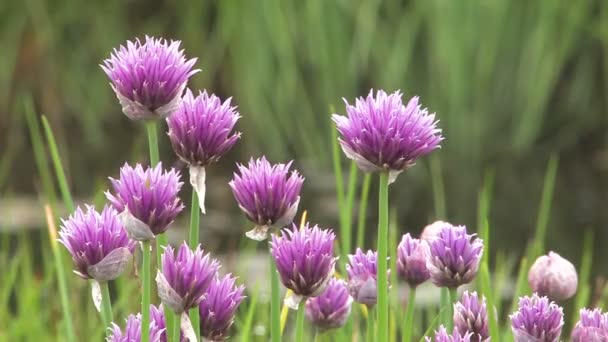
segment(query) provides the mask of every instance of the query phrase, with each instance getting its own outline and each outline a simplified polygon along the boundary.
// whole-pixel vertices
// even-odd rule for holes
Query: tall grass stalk
[[[453,321],[454,311],[454,304],[458,299],[458,292],[457,288],[450,288],[448,292],[449,294],[449,302],[447,308],[447,313],[448,321],[446,326],[447,326],[448,331],[452,331],[454,323]]]
[[[365,173],[363,179],[361,190],[359,208],[358,214],[356,246],[363,248],[364,244],[365,235],[366,219],[367,209],[371,179],[372,173]]]
[[[372,307],[367,309],[367,337],[366,341],[372,342],[375,341],[376,334],[375,330],[375,314],[376,309]],[[381,341],[383,340],[378,340]]]
[[[108,282],[106,281],[99,284],[101,288],[102,298],[102,316],[104,320],[104,330],[106,334],[106,337],[109,337],[109,331],[110,333],[109,327],[113,320],[113,316],[111,300]]]
[[[378,235],[378,258],[377,279],[378,283],[377,288],[378,293],[377,300],[377,316],[378,318],[377,333],[379,341],[388,341],[388,333],[389,329],[388,322],[388,316],[389,312],[388,305],[388,278],[387,274],[388,240],[388,226],[389,222],[388,217],[388,197],[389,177],[388,172],[380,172],[379,193],[379,212]]]
[[[193,188],[192,193],[190,219],[189,244],[191,248],[196,248],[199,242],[199,231],[200,211],[197,192]],[[200,323],[199,310],[197,306],[189,311],[189,316],[197,338],[200,336]],[[173,329],[179,331],[178,325],[175,323]]]
[[[486,219],[479,234],[484,237],[484,257],[482,257],[479,275],[481,291],[485,297],[488,310],[487,309],[489,324],[488,322],[490,336],[494,340],[500,341],[499,330],[497,320],[494,302],[494,295],[492,289],[492,285],[489,269],[489,257],[486,256],[490,253],[489,225]]]
[[[150,261],[151,257],[151,244],[149,240],[141,242],[142,250],[142,267],[141,271],[142,287],[141,326],[141,342],[150,342],[149,329],[150,319],[151,287],[151,265]]]
[[[271,289],[271,306],[270,310],[271,336],[271,342],[281,342],[281,335],[280,312],[281,308],[280,301],[280,295],[279,278],[274,260],[271,254],[269,255],[270,267]]]
[[[579,309],[587,306],[591,292],[590,279],[591,270],[593,258],[594,236],[593,230],[589,228],[585,232],[583,244],[583,251],[581,259],[581,263],[579,269],[579,280],[578,278],[579,287],[574,301],[575,303],[571,314],[573,327],[576,323],[579,317],[578,309]]]
[[[543,184],[543,187],[539,210],[536,223],[534,240],[532,247],[527,256],[530,261],[534,260],[540,255],[544,254],[544,250],[545,242],[552,204],[553,194],[556,179],[558,164],[558,157],[555,155],[551,155],[548,162]]]
[[[412,334],[414,318],[415,307],[416,291],[416,287],[409,287],[409,290],[407,306],[407,310],[404,322],[402,342],[410,342]]]
[[[59,154],[55,139],[51,128],[46,117],[43,114],[42,118],[42,122],[46,136],[52,160],[56,174],[56,176],[64,202],[69,212],[73,212],[75,208],[74,202],[69,188],[62,163]]]
[[[304,325],[305,307],[306,301],[302,300],[299,304],[297,312],[296,320],[295,341],[296,342],[303,342],[304,340]]]

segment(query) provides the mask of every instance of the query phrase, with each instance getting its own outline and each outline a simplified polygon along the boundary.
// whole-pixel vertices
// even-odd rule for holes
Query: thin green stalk
[[[516,311],[518,304],[518,298],[523,295],[526,291],[528,285],[527,284],[528,262],[526,257],[523,257],[520,264],[519,270],[512,302],[510,312]]]
[[[388,322],[388,287],[387,268],[388,246],[388,176],[387,172],[380,173],[379,194],[379,213],[378,236],[378,270],[377,279],[378,283],[377,288],[378,293],[377,304],[377,308],[378,324],[377,329],[379,341],[388,341],[388,333],[389,329]]]
[[[304,340],[304,327],[305,305],[305,300],[302,300],[299,304],[297,312],[296,322],[295,341],[296,342],[303,342]]]
[[[369,196],[369,192],[371,181],[371,173],[365,173],[364,176],[361,190],[359,210],[358,217],[357,238],[357,242],[356,246],[363,248],[365,236],[366,219],[368,200]]]
[[[346,255],[351,252],[352,232],[352,213],[354,205],[354,200],[356,191],[357,169],[356,162],[351,162],[349,177],[348,188],[347,190],[345,206],[340,208],[340,213],[343,217],[341,227],[341,249],[346,261]]]
[[[578,321],[578,312],[579,308],[587,307],[591,291],[589,278],[590,278],[592,263],[594,239],[594,233],[592,229],[587,229],[584,236],[583,249],[583,253],[581,259],[581,264],[579,268],[579,288],[575,300],[575,304],[571,315],[572,319],[572,327]]]
[[[46,117],[43,114],[42,119],[43,127],[46,135],[48,144],[56,174],[57,179],[64,202],[70,212],[74,212],[75,208],[74,202],[71,194],[69,188],[62,163],[59,154],[55,139],[51,128]]]
[[[198,245],[199,241],[199,230],[200,210],[198,200],[198,196],[195,190],[192,191],[191,210],[190,222],[189,243],[190,247],[194,248]],[[190,310],[189,314],[196,336],[200,336],[200,323],[198,306]]]
[[[374,325],[375,321],[374,316],[375,318],[375,311],[373,307],[368,307],[367,318],[367,337],[366,341],[371,342],[375,341],[375,329]]]
[[[149,342],[150,338],[149,334],[150,312],[151,278],[150,274],[151,268],[150,262],[151,256],[151,246],[150,241],[142,241],[142,268],[140,273],[142,276],[142,305],[141,312],[142,316],[141,325],[141,342]]]
[[[171,337],[170,342],[180,342],[180,332],[181,334],[180,324],[175,324],[171,332]],[[198,330],[192,321],[193,328],[195,329],[195,332],[198,339],[199,333],[198,335],[199,328]],[[177,317],[176,322],[179,322],[179,318],[180,320],[181,318],[178,314],[174,316]]]
[[[410,342],[413,331],[413,326],[415,307],[416,287],[409,287],[409,296],[407,304],[407,310],[404,322],[403,336],[402,341],[405,342]]]
[[[433,196],[434,205],[435,211],[435,217],[439,219],[445,219],[447,213],[446,211],[445,188],[441,172],[441,165],[440,158],[435,154],[430,155],[430,169],[432,182]]]
[[[481,261],[481,264],[479,278],[480,285],[482,292],[486,297],[487,307],[494,308],[494,293],[492,292],[491,279],[489,269],[489,257],[486,255],[489,254],[490,246],[489,224],[486,219],[479,234],[485,237],[484,242],[485,247],[484,256]],[[489,332],[493,340],[500,341],[499,329],[495,310],[488,310]]]
[[[447,315],[449,315],[448,309],[447,309],[449,305],[449,292],[447,288],[443,287],[441,288],[440,289],[440,304],[441,310],[439,314],[440,323],[444,325],[445,326],[447,326],[449,320],[453,319]]]
[[[150,163],[152,167],[157,165],[159,161],[158,133],[157,132],[157,123],[154,119],[150,121],[146,122],[146,127],[149,145]]]
[[[453,305],[458,299],[458,295],[457,288],[450,288],[449,291],[449,300],[447,312],[448,312],[448,320],[447,324],[448,330],[449,331],[451,332],[453,328],[453,318],[454,312]]]
[[[110,332],[109,328],[113,320],[113,315],[112,310],[111,299],[109,289],[108,282],[101,282],[100,285],[102,293],[102,317],[104,320],[104,327],[106,335],[108,337]]]
[[[527,256],[529,260],[535,260],[539,255],[544,254],[544,248],[547,229],[550,217],[550,212],[552,205],[552,201],[556,178],[558,165],[558,158],[556,155],[552,155],[548,162],[546,171],[544,181],[540,204],[540,208],[537,217],[534,241],[531,252]]]
[[[270,261],[271,293],[271,311],[270,315],[271,321],[271,342],[280,342],[281,340],[280,309],[281,311],[280,296],[279,279],[274,260],[271,254],[269,257]]]

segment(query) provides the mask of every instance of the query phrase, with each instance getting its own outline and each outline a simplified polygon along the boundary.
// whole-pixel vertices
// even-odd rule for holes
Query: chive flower
[[[196,96],[188,89],[177,109],[170,117],[166,119],[169,129],[168,134],[173,148],[178,157],[190,166],[190,182],[199,197],[199,204],[202,212],[205,213],[205,167],[216,162],[231,149],[240,137],[240,132],[232,133],[233,128],[240,117],[235,107],[231,105],[231,97],[223,102],[216,96],[205,91]]]
[[[573,329],[571,337],[573,342],[585,342],[592,341],[603,342],[608,341],[608,314],[603,312],[599,309],[588,309],[584,308],[580,310],[580,318]]]
[[[348,284],[349,292],[355,301],[359,303],[364,304],[369,307],[373,307],[377,301],[377,252],[369,250],[365,253],[358,247],[355,253],[348,256],[349,262],[346,267],[348,278]]]
[[[408,232],[403,237],[397,249],[397,271],[400,278],[408,283],[410,287],[415,287],[423,283],[430,278],[430,273],[426,265],[429,252],[427,244],[418,239],[412,238]]]
[[[119,179],[110,179],[114,192],[106,191],[106,196],[111,205],[117,210],[130,238],[137,241],[144,241],[152,239],[157,235],[164,233],[184,207],[177,195],[182,186],[179,173],[173,169],[169,171],[163,171],[161,162],[153,168],[144,169],[139,163],[133,168],[126,163],[121,169]]]
[[[531,267],[528,274],[528,280],[532,291],[537,293],[542,296],[546,296],[554,300],[565,300],[572,297],[576,292],[578,281],[577,271],[572,263],[551,250],[547,255],[539,256]]]
[[[122,45],[111,54],[100,66],[109,78],[111,86],[115,93],[122,107],[123,113],[132,120],[139,120],[161,118],[167,117],[177,108],[189,78],[200,70],[193,68],[197,58],[186,60],[183,50],[180,50],[181,41],[169,41],[146,36],[144,44],[138,39],[126,42],[126,46]]]
[[[563,317],[563,309],[546,297],[534,294],[530,297],[521,297],[519,300],[519,309],[510,316],[512,331],[514,336],[515,342],[527,342],[531,341],[548,342],[558,342],[564,322]]]
[[[360,169],[365,172],[389,172],[389,182],[394,181],[398,174],[414,165],[417,159],[440,147],[440,143],[443,139],[434,114],[429,114],[428,110],[419,105],[419,97],[413,97],[405,107],[402,102],[402,93],[398,90],[390,95],[380,89],[375,95],[372,89],[366,98],[357,98],[353,107],[344,99],[346,107],[347,117],[335,114],[332,117],[341,136],[339,141],[343,151],[348,158],[354,160]]]
[[[466,290],[459,301],[454,304],[454,315],[453,317],[454,325],[459,331],[472,333],[471,334],[470,342],[481,342],[490,341],[490,338],[488,328],[488,318],[485,297],[479,298],[476,292],[470,293]]]
[[[141,341],[141,314],[137,312],[136,316],[132,314],[127,317],[124,333],[117,324],[112,323],[111,331],[110,335],[107,339],[108,342],[137,342]],[[162,306],[158,307],[150,304],[150,341],[155,342],[167,342],[166,322],[163,311]],[[180,340],[184,341],[183,336]]]
[[[242,286],[235,286],[236,279],[229,274],[221,279],[217,278],[212,281],[204,297],[199,305],[200,327],[200,332],[203,337],[211,341],[222,341],[229,337],[228,333],[230,328],[233,324],[236,312],[241,302],[245,297],[243,293],[246,287]]]
[[[429,337],[425,337],[426,342],[468,342],[472,341],[472,333],[468,332],[460,333],[458,328],[454,328],[452,334],[449,334],[445,326],[441,325],[435,333],[434,339]]]
[[[442,230],[445,225],[449,224],[449,223],[442,221],[435,221],[424,228],[419,239],[428,243],[429,243],[436,238]]]
[[[308,320],[321,331],[340,328],[345,324],[351,312],[352,303],[353,299],[349,294],[346,284],[343,280],[332,278],[329,282],[325,290],[321,295],[309,299],[306,303],[306,309],[305,314]]]
[[[483,243],[481,239],[475,237],[475,234],[468,235],[465,226],[456,226],[446,223],[441,231],[434,240],[430,241],[430,256],[427,263],[431,276],[431,280],[437,287],[446,287],[454,289],[461,285],[470,283],[474,278],[478,271],[480,262],[483,252]]]
[[[115,279],[122,273],[129,262],[136,244],[128,238],[127,233],[117,216],[117,212],[109,206],[105,206],[100,214],[94,207],[86,205],[86,212],[79,207],[67,220],[63,220],[58,241],[65,246],[71,255],[75,266],[74,273],[84,279],[92,279],[99,282],[103,282]]]
[[[266,239],[269,229],[281,229],[291,224],[297,212],[301,189],[304,179],[296,170],[289,172],[292,163],[271,165],[264,156],[256,160],[250,159],[248,166],[237,164],[240,174],[235,173],[233,178],[229,183],[237,203],[248,219],[255,224],[254,229],[246,233],[247,237],[259,241]]]
[[[300,230],[295,224],[291,229],[283,229],[280,235],[273,235],[270,244],[270,251],[276,264],[281,281],[285,287],[294,293],[285,297],[285,304],[296,310],[299,303],[309,297],[315,297],[323,293],[334,273],[336,260],[333,252],[335,235],[330,229],[322,229],[316,225],[311,228],[307,222]]]

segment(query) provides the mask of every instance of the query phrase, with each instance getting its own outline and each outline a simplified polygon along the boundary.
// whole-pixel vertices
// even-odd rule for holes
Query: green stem
[[[371,182],[371,173],[365,173],[362,185],[361,193],[360,198],[360,203],[358,216],[357,239],[357,246],[363,248],[365,236],[366,219],[368,199],[369,195],[369,191]]]
[[[271,342],[280,342],[281,340],[280,309],[281,311],[280,299],[280,295],[279,280],[278,275],[273,257],[270,255],[271,296]]]
[[[367,327],[367,337],[366,341],[371,342],[375,341],[374,340],[375,333],[374,324],[375,320],[374,319],[374,308],[368,306]]]
[[[63,199],[69,211],[70,212],[74,212],[75,208],[74,202],[69,188],[63,167],[61,161],[55,139],[52,130],[46,117],[42,115],[42,123],[44,128],[52,159],[60,189]]]
[[[201,212],[199,206],[197,193],[193,189],[192,193],[191,208],[190,225],[189,240],[189,244],[191,248],[196,248],[199,242],[199,228],[200,214]],[[194,330],[197,337],[200,336],[200,322],[198,306],[190,310],[189,315]]]
[[[180,340],[181,328],[179,323],[181,318],[180,315],[175,314],[174,316],[175,318],[175,322],[177,322],[173,328],[171,332],[171,338],[170,342],[180,342]],[[198,338],[199,334],[198,333],[199,329],[198,329],[194,326],[194,322],[192,322],[193,324],[197,338]],[[195,309],[198,310],[198,308]]]
[[[449,300],[450,302],[448,289],[444,287],[440,287],[440,301],[441,309],[439,314],[439,318],[440,318],[439,322],[445,326],[447,326],[449,321],[453,318],[447,316],[449,315],[447,307],[449,306]]]
[[[379,212],[378,235],[378,256],[377,277],[378,283],[377,288],[378,294],[377,299],[378,324],[377,329],[379,341],[388,341],[388,332],[389,328],[388,321],[388,285],[387,268],[388,246],[388,172],[384,172],[380,174],[379,195]]]
[[[303,342],[304,340],[304,323],[305,309],[305,305],[306,301],[302,300],[299,304],[296,321],[296,331],[295,342]]]
[[[60,252],[56,244],[52,248],[56,267],[57,269],[57,277],[60,295],[63,314],[64,321],[67,333],[67,341],[72,342],[76,341],[71,313],[67,288],[65,276],[65,271]],[[56,243],[53,240],[51,243]]]
[[[403,335],[402,342],[409,342],[411,339],[413,327],[414,313],[415,309],[416,287],[409,287],[409,296],[407,304],[407,310],[405,320]]]
[[[453,318],[454,312],[453,305],[458,299],[458,297],[457,288],[450,288],[449,291],[449,296],[448,311],[447,309],[448,315],[448,322],[447,320],[448,325],[447,326],[449,331],[451,332],[453,328]]]
[[[356,163],[352,161],[350,168],[348,186],[346,197],[345,206],[339,210],[343,216],[343,221],[341,235],[342,242],[341,243],[341,248],[343,256],[346,261],[348,253],[351,251],[352,233],[352,212],[354,205],[354,200],[356,191],[357,169]]]
[[[150,160],[150,164],[153,168],[159,161],[159,151],[158,142],[157,125],[157,121],[146,121],[146,127],[148,139],[149,147]]]
[[[142,279],[142,305],[141,312],[142,316],[141,325],[141,342],[149,342],[150,337],[149,335],[150,313],[150,308],[151,280],[150,273],[151,269],[150,264],[151,252],[151,248],[150,241],[142,241],[142,248],[143,249],[142,256],[142,267],[141,271]]]
[[[110,333],[109,327],[113,321],[113,317],[111,301],[108,282],[101,282],[100,285],[102,293],[102,317],[104,321],[104,325],[106,336],[109,336],[109,331]]]

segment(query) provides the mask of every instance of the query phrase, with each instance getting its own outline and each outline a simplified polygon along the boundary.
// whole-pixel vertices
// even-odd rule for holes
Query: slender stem
[[[171,338],[170,342],[180,342],[180,337],[181,332],[180,321],[181,317],[177,314],[174,314],[175,320],[176,323],[171,332]],[[198,339],[199,334],[198,332],[200,330],[194,326],[194,322],[192,322],[197,337]],[[198,311],[198,308],[195,309]]]
[[[343,215],[343,221],[341,233],[341,246],[340,246],[344,260],[346,260],[348,254],[351,250],[352,234],[352,213],[354,205],[354,200],[356,191],[357,169],[356,162],[351,162],[348,185],[346,196],[346,200],[343,207],[340,208],[341,215]]]
[[[191,208],[190,225],[189,240],[189,244],[191,248],[196,248],[199,242],[199,230],[200,212],[197,193],[193,189],[192,193]],[[199,311],[198,306],[190,310],[189,315],[194,330],[197,337],[200,336],[200,324]]]
[[[304,340],[304,319],[305,305],[306,301],[302,300],[299,304],[296,321],[296,331],[295,342],[303,342]]]
[[[448,317],[449,313],[447,308],[449,304],[450,299],[449,298],[449,293],[447,288],[441,286],[440,291],[440,305],[441,309],[439,315],[439,322],[445,326],[449,325],[448,324],[448,321],[452,320],[452,317]]]
[[[157,123],[154,119],[150,121],[146,122],[146,127],[149,145],[150,163],[152,167],[157,165],[159,161],[158,133],[157,135]]]
[[[102,293],[102,317],[104,321],[104,325],[106,336],[109,336],[109,331],[110,333],[109,327],[113,321],[113,316],[108,282],[101,282],[100,285]]]
[[[71,213],[75,210],[75,206],[67,181],[54,136],[52,130],[46,117],[42,115],[42,122],[45,132],[47,139],[48,144],[56,174],[57,179],[62,196],[66,206]]]
[[[270,255],[271,298],[271,342],[281,342],[280,308],[280,301],[279,280],[278,275],[273,257]]]
[[[141,312],[142,316],[141,325],[141,342],[149,342],[150,337],[149,335],[150,313],[150,306],[151,280],[150,273],[151,269],[150,265],[151,251],[150,241],[142,241],[142,268],[141,272],[142,278],[142,292],[142,305]]]
[[[413,325],[415,306],[416,291],[416,287],[409,287],[409,295],[407,305],[407,310],[405,320],[403,335],[402,341],[407,342],[411,341],[411,337],[413,332]]]
[[[457,300],[458,295],[457,292],[457,288],[450,288],[449,291],[449,298],[448,309],[447,311],[449,316],[448,317],[447,325],[448,327],[448,331],[452,331],[453,327],[454,304]]]
[[[377,288],[378,294],[377,299],[378,324],[377,329],[379,341],[388,341],[388,333],[389,329],[388,320],[388,279],[387,275],[388,239],[388,173],[384,172],[380,174],[379,197],[379,212],[378,235],[378,256],[377,277],[378,283]]]
[[[375,334],[374,323],[375,322],[374,317],[375,315],[374,308],[368,306],[367,325],[367,337],[366,341],[371,342],[373,342]]]
[[[360,198],[360,203],[358,217],[357,238],[357,242],[356,246],[363,248],[365,236],[366,218],[369,192],[371,181],[371,173],[365,173],[362,185],[361,193]]]

